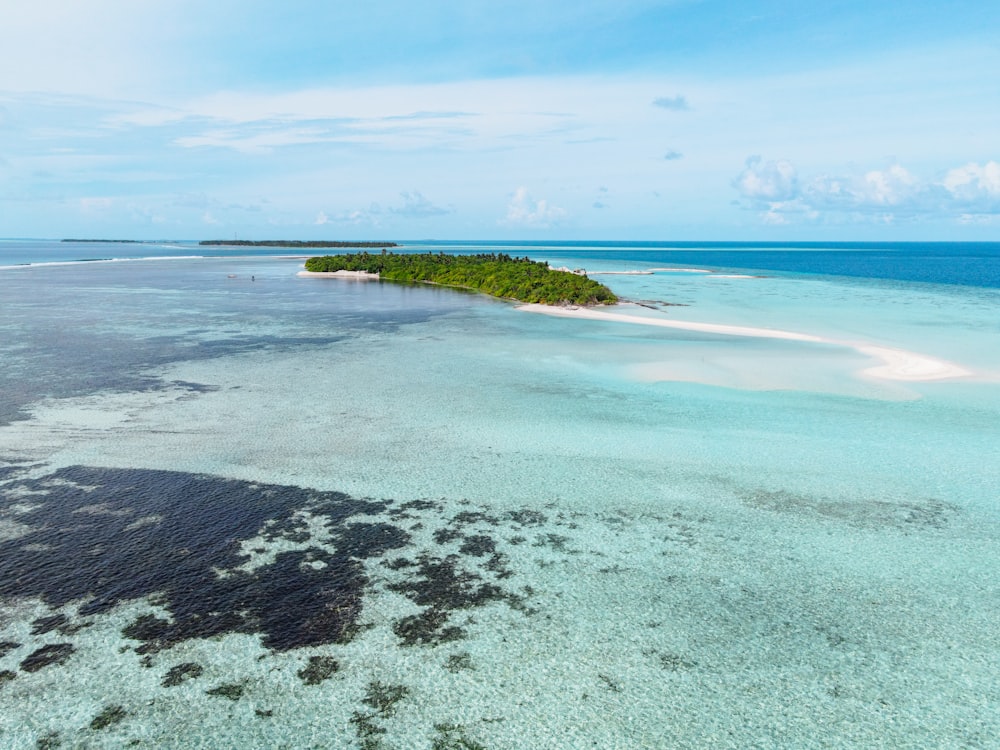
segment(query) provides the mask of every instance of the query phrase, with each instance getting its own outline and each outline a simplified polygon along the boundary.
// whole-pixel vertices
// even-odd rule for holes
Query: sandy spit
[[[517,307],[522,310],[556,316],[638,324],[735,336],[743,336],[782,339],[844,346],[881,361],[879,365],[862,370],[860,374],[876,378],[899,381],[930,381],[950,379],[968,376],[973,373],[956,364],[910,351],[861,343],[841,341],[791,331],[743,326],[681,321],[643,315],[628,314],[629,306],[620,304],[604,309],[580,307],[562,307],[534,304],[527,304]]]

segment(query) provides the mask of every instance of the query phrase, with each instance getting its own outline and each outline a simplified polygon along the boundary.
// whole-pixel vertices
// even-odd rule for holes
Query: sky
[[[614,240],[1000,240],[1000,3],[977,0],[573,0],[445,0],[343,2],[339,0],[0,0],[0,237],[157,239]]]

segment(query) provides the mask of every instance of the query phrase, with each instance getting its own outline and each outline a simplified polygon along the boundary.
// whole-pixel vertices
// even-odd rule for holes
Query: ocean
[[[183,242],[124,244],[7,240],[0,250],[0,747],[501,748],[996,747],[1000,719],[1000,244],[524,243],[404,242],[403,252],[505,252],[585,270],[627,300],[630,321],[535,314],[507,301],[430,286],[297,277],[305,251],[209,248]]]

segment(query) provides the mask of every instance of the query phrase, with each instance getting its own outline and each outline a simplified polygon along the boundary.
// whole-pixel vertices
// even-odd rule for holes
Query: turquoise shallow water
[[[504,302],[443,289],[295,278],[300,260],[252,257],[23,268],[0,272],[3,389],[0,416],[0,737],[5,745],[208,747],[991,747],[1000,733],[1000,578],[997,574],[1000,398],[997,289],[772,271],[735,279],[726,273],[599,277],[651,316],[797,331],[835,340],[897,347],[956,362],[974,373],[967,379],[922,383],[877,380],[857,374],[874,362],[846,346],[729,336],[530,314]],[[624,271],[622,260],[543,249],[553,265]],[[635,253],[626,270],[664,266]]]

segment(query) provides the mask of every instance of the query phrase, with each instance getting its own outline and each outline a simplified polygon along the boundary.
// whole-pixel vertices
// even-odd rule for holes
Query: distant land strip
[[[206,240],[199,242],[199,245],[206,246],[272,247],[311,248],[379,248],[398,247],[395,242],[347,241],[316,241],[274,240],[254,241],[246,240]]]
[[[142,244],[144,241],[127,239],[86,239],[69,238],[65,239],[62,239],[61,242],[83,243],[117,243],[138,244]]]

